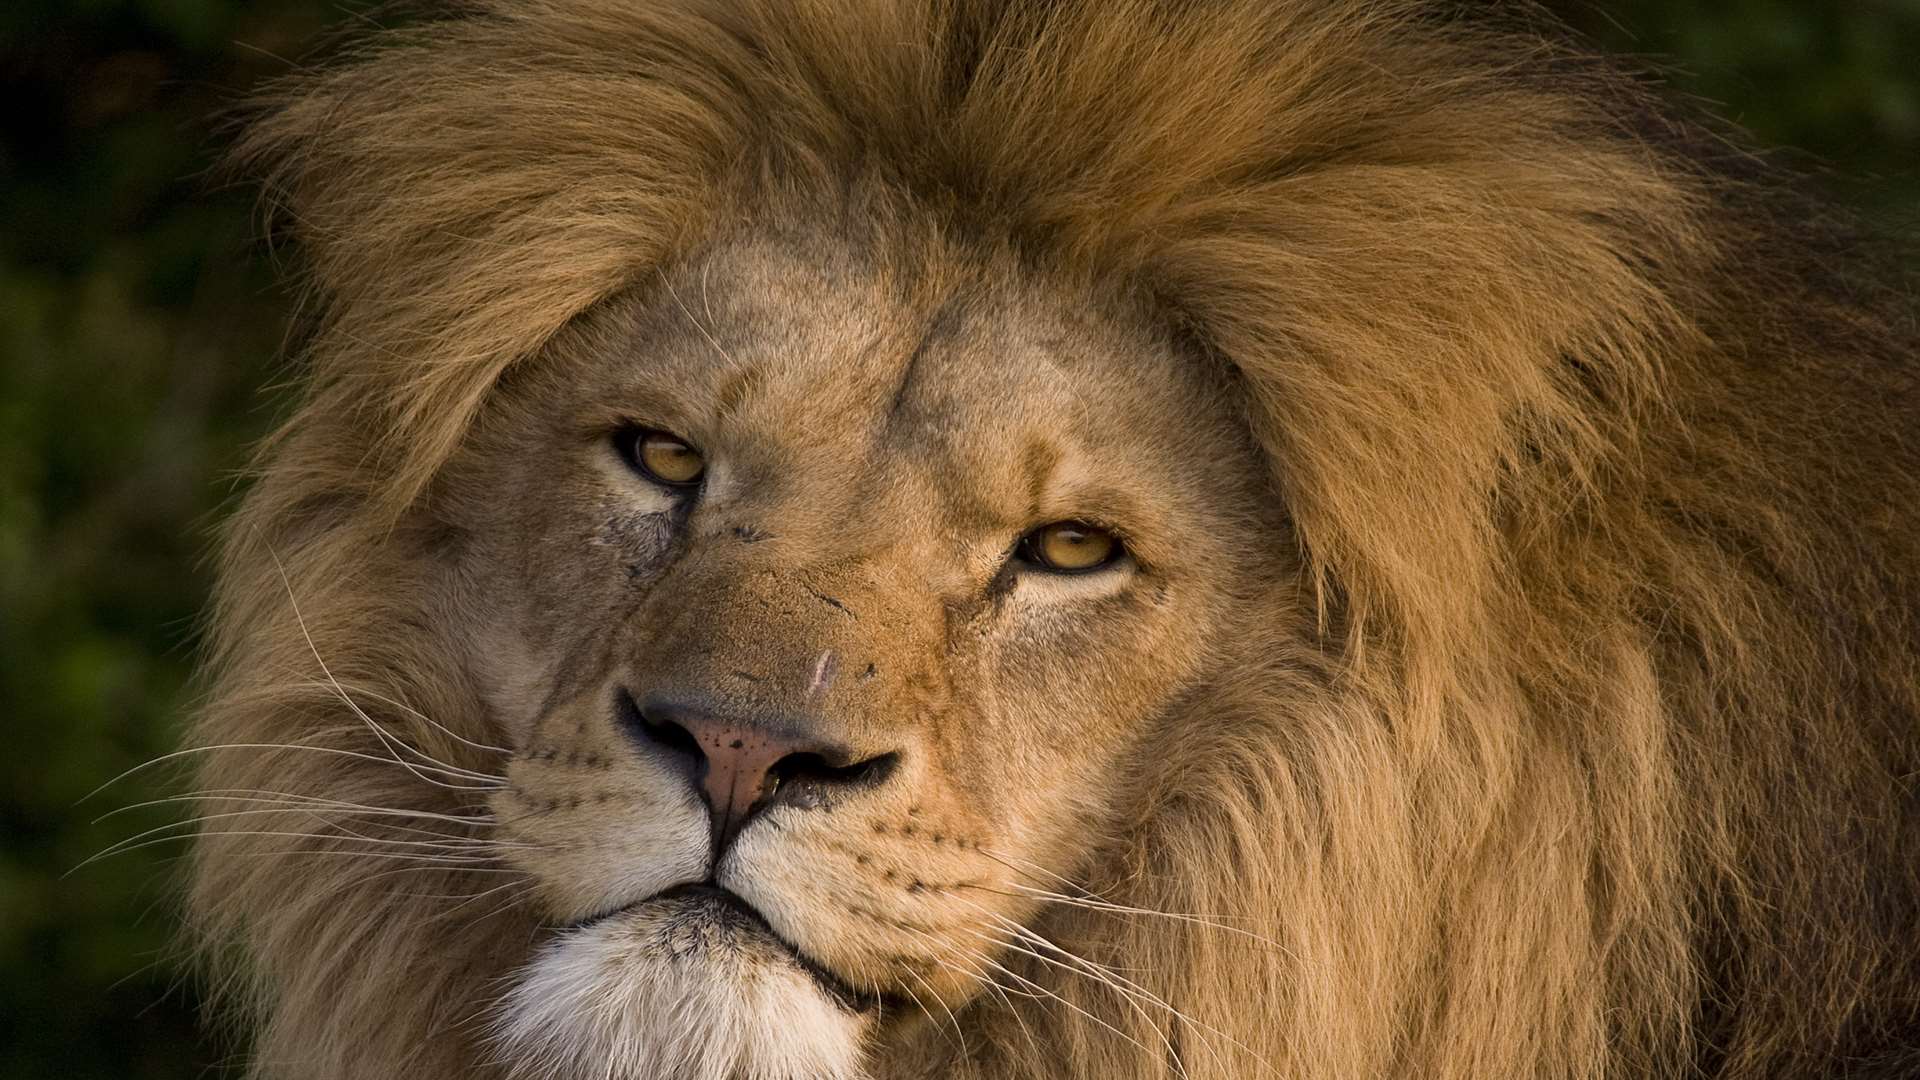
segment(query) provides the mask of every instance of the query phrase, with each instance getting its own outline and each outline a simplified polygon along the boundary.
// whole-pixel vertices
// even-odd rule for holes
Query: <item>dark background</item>
[[[197,1030],[198,993],[167,955],[179,844],[159,843],[67,873],[113,841],[174,819],[163,805],[94,821],[100,814],[179,790],[164,767],[136,775],[81,803],[96,785],[174,746],[197,646],[211,525],[236,496],[245,449],[284,405],[281,344],[289,302],[257,233],[251,192],[209,179],[232,108],[248,86],[312,58],[333,30],[388,17],[330,0],[0,0],[0,736],[0,1077],[191,1078],[236,1070],[235,1047]],[[1790,162],[1863,212],[1896,224],[1920,219],[1920,0],[1564,0],[1553,5],[1606,48],[1657,58],[1675,90],[1700,97]]]

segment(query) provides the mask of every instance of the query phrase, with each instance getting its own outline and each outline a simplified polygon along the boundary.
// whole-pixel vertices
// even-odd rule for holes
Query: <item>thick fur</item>
[[[303,257],[314,322],[304,394],[228,534],[216,620],[215,691],[197,726],[209,812],[252,811],[264,793],[310,801],[205,833],[196,852],[193,921],[232,996],[254,1019],[261,1076],[448,1078],[515,1066],[489,1035],[489,1007],[539,951],[544,918],[483,844],[433,849],[464,861],[416,864],[404,820],[361,815],[325,840],[306,835],[360,806],[472,816],[511,739],[470,659],[485,615],[441,583],[457,547],[436,509],[503,383],[536,379],[555,336],[751,217],[881,206],[1049,280],[1146,309],[1182,348],[1233,369],[1243,406],[1223,418],[1249,431],[1297,552],[1234,663],[1167,704],[1183,722],[1140,730],[1066,873],[1112,905],[1198,915],[1189,921],[1064,907],[1035,922],[1048,938],[1125,973],[1178,1013],[1040,962],[1018,966],[1027,995],[954,997],[935,1034],[867,1047],[875,1076],[1682,1077],[1903,1076],[1920,1062],[1920,404],[1913,295],[1826,216],[1777,191],[1765,171],[1519,12],[1498,21],[1421,3],[843,0],[497,0],[455,18],[378,36],[339,66],[289,83],[244,139]],[[465,772],[398,769],[375,724]]]

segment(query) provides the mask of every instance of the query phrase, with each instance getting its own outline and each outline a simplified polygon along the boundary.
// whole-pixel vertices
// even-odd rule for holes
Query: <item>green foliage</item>
[[[254,236],[248,193],[216,188],[205,176],[221,142],[218,121],[251,83],[287,69],[324,30],[353,14],[327,0],[8,0],[0,6],[0,279],[0,712],[9,738],[0,776],[0,1076],[185,1080],[229,1059],[229,1049],[195,1031],[196,991],[166,956],[178,844],[160,843],[62,875],[114,840],[177,818],[159,806],[92,823],[99,814],[179,790],[166,768],[146,770],[81,803],[99,783],[175,745],[207,586],[208,528],[234,490],[246,443],[266,430],[275,402],[257,389],[273,380],[288,305]],[[1920,207],[1920,11],[1911,0],[1565,0],[1552,5],[1608,49],[1661,57],[1673,84],[1755,131],[1762,144],[1797,147],[1859,206],[1908,214]]]
[[[213,189],[203,178],[220,143],[213,126],[243,86],[287,66],[269,54],[299,51],[341,13],[305,0],[246,8],[225,0],[13,0],[0,6],[0,92],[9,103],[0,128],[0,508],[0,711],[9,737],[0,776],[0,1077],[192,1077],[224,1051],[195,1033],[195,997],[165,961],[176,844],[160,844],[61,876],[113,840],[176,818],[162,807],[90,824],[101,813],[178,790],[166,769],[151,770],[77,806],[93,787],[174,745],[206,590],[206,529],[270,411],[257,388],[271,379],[287,305],[251,238],[250,195]]]
[[[1549,5],[1611,52],[1644,57],[1677,90],[1701,100],[1714,112],[1753,132],[1760,145],[1795,149],[1784,159],[1800,170],[1818,172],[1838,195],[1869,211],[1891,212],[1908,220],[1920,205],[1920,72],[1913,60],[1920,52],[1920,0],[1549,0]]]

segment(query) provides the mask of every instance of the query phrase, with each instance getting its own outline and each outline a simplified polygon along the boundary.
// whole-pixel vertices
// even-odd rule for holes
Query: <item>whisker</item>
[[[447,736],[474,749],[510,756],[514,754],[514,750],[480,742],[460,734],[412,706],[363,685],[354,684],[353,689],[360,695],[373,698],[403,711],[432,726]]]
[[[953,1032],[953,1040],[963,1059],[969,1055],[964,1033],[951,1009],[942,1002],[936,991],[916,972],[908,968],[905,973],[931,997],[946,1015]],[[919,994],[908,993],[935,1028],[940,1029],[939,1022],[920,1000]]]
[[[386,727],[375,720],[335,682],[330,688],[325,684],[315,684],[324,689],[330,689],[368,729],[388,752],[393,761],[418,774],[414,764],[399,756],[399,751],[403,750],[420,761],[429,771],[455,778],[481,782],[504,782],[503,777],[466,768],[443,761],[401,738]],[[422,775],[423,780],[432,781]]]
[[[731,365],[735,363],[733,358],[726,352],[703,324],[693,316],[692,312],[681,299],[664,272],[656,270],[657,276],[677,305],[689,321],[719,356]]]
[[[110,818],[139,809],[177,803],[187,803],[214,800],[241,802],[279,803],[289,808],[315,806],[342,809],[365,815],[402,817],[488,827],[495,823],[490,814],[469,816],[400,808],[382,807],[295,793],[280,792],[267,789],[205,789],[196,793],[170,796],[137,802],[111,810],[93,819],[90,824],[98,824]]]
[[[1036,995],[1004,986],[981,969],[976,961],[980,958],[978,952],[956,942],[938,938],[932,934],[902,925],[901,929],[920,938],[932,946],[929,959],[946,970],[956,972],[972,980],[999,1000],[1021,1029],[1030,1046],[1039,1052],[1039,1044],[1021,1012],[1010,999],[1016,993],[1025,998],[1037,999]]]
[[[492,850],[545,848],[544,845],[515,840],[509,840],[483,836],[451,834],[409,825],[390,825],[391,829],[433,838],[433,842],[463,845]],[[302,808],[299,812],[307,813],[311,817],[351,835],[365,837],[365,834],[338,819],[325,816],[311,809]],[[378,816],[357,814],[353,816]],[[292,812],[284,809],[279,812]]]
[[[123,841],[86,859],[62,875],[62,880],[103,859],[171,841],[190,840],[202,837],[241,836],[267,836],[329,841],[347,841],[357,843],[377,843],[398,846],[426,843],[421,841],[382,841],[337,834],[309,833],[279,830],[201,830],[160,836],[138,842]],[[498,862],[490,856],[419,853],[396,854],[383,852],[342,850],[322,848],[307,848],[284,852],[288,854],[328,855],[348,855],[371,858],[385,857],[410,859],[423,863],[471,864],[477,865]]]
[[[956,943],[953,950],[956,954],[955,959],[966,966],[962,969],[964,973],[972,975],[984,989],[995,997],[1020,1029],[1023,1037],[1035,1055],[1034,1060],[1040,1060],[1045,1056],[1040,1043],[1024,1015],[1024,1011],[1016,1006],[1012,999],[1015,992],[1024,998],[1031,999],[1035,996],[1023,990],[1014,990],[989,977],[971,958],[977,955],[977,950],[969,949]],[[936,961],[943,964],[947,962],[936,957]]]
[[[1086,978],[1116,993],[1136,1015],[1155,1031],[1170,1059],[1176,1062],[1182,1077],[1189,1075],[1168,1034],[1141,1005],[1142,1001],[1162,1008],[1175,1018],[1192,1023],[1190,1018],[1149,991],[1132,989],[1116,981],[1116,977],[1099,965],[1086,961],[1084,967],[1069,964],[1042,954],[1021,944],[1012,937],[1003,938],[972,930],[974,936],[1065,973]]]
[[[515,902],[538,889],[538,882],[527,880],[507,882],[466,897],[453,906],[430,917],[425,921],[429,924],[447,919],[472,904],[504,891],[512,890],[503,900],[475,917],[472,921],[479,922],[499,913]]]
[[[437,783],[424,775],[412,764],[400,757],[395,747],[403,747],[436,767],[434,771],[444,771],[475,780],[498,780],[498,778],[448,765],[391,734],[371,718],[341,685],[317,649],[284,566],[276,552],[268,544],[267,551],[275,566],[288,596],[289,606],[304,640],[326,679],[349,709],[366,724],[368,728],[387,749],[394,760],[428,783]]]
[[[271,807],[227,811],[201,815],[148,829],[117,842],[73,869],[78,870],[90,862],[109,855],[148,837],[180,830],[187,830],[162,839],[187,839],[205,832],[197,827],[209,821],[270,814],[304,813],[317,818],[311,811]],[[373,837],[357,832],[347,831],[338,836],[373,843],[481,851],[505,847],[529,847],[538,846],[512,841],[498,841],[482,838],[458,837],[445,834],[432,834],[436,839],[416,840]],[[339,823],[320,818],[323,823],[344,829]],[[309,834],[321,837],[329,834]]]
[[[954,898],[975,909],[1001,925],[1006,933],[1037,942],[1069,959],[1079,966],[1071,967],[1027,948],[1010,939],[1004,939],[978,931],[970,931],[977,937],[1068,973],[1090,979],[1118,993],[1133,1011],[1157,1032],[1171,1059],[1180,1062],[1180,1058],[1168,1036],[1138,1002],[1141,997],[1188,1024],[1196,1023],[1191,1018],[1156,995],[1130,980],[1126,980],[1105,967],[1065,950],[1019,923],[961,897]],[[1181,1072],[1185,1075],[1184,1063],[1180,1064]]]
[[[960,902],[972,907],[1023,939],[1086,969],[1089,976],[1097,978],[1117,991],[1137,993],[1150,1003],[1165,1010],[1189,1026],[1227,1041],[1273,1071],[1272,1065],[1262,1056],[1229,1034],[1202,1022],[1174,1006],[1141,984],[1120,974],[1112,968],[1070,951],[1021,923],[959,897],[954,898]]]
[[[349,893],[370,888],[383,879],[408,875],[431,874],[437,878],[449,882],[471,878],[476,887],[487,881],[480,875],[492,875],[496,881],[499,875],[514,875],[501,888],[532,883],[530,874],[513,867],[428,864],[391,866],[335,882],[333,887],[312,900],[316,904],[330,905]],[[290,855],[305,856],[315,854],[347,855],[357,857],[374,853],[313,851],[307,850],[235,853],[242,857],[278,857]],[[454,894],[437,894],[408,891],[386,894],[401,897],[416,897],[451,901],[471,898],[474,894],[470,890]],[[493,911],[475,918],[474,923],[506,909],[520,895],[515,893]]]
[[[296,856],[307,857],[338,857],[410,861],[417,864],[403,869],[465,874],[495,873],[510,874],[526,874],[519,868],[487,865],[498,860],[460,857],[319,848],[290,848],[276,850],[239,852],[223,855],[223,858],[266,858]],[[213,833],[208,835],[251,835],[250,833]],[[305,834],[290,834],[299,837]]]
[[[341,748],[299,743],[226,743],[186,748],[160,755],[126,770],[100,785],[75,802],[76,806],[86,802],[108,788],[134,774],[175,759],[194,754],[228,750],[298,750],[349,757],[388,766],[396,764],[408,765],[392,759]],[[452,784],[428,780],[435,786],[452,790],[492,791],[507,787],[507,781],[502,778],[495,778],[487,784]],[[431,766],[425,766],[430,771],[444,771]]]
[[[1176,913],[1144,908],[1131,908],[1037,863],[1001,852],[982,848],[978,853],[1019,874],[1050,878],[1077,895],[1070,896],[1045,890],[1034,890],[1035,894],[1077,901],[1082,900],[1140,914],[1152,914],[1211,920],[1227,920],[1245,917],[1224,915],[1207,915],[1196,913]],[[1032,888],[1013,882],[1009,882],[1017,888]]]
[[[363,723],[390,752],[396,749],[403,750],[435,770],[464,775],[467,779],[484,780],[502,779],[498,775],[455,765],[431,754],[404,739],[389,726],[373,719],[346,691],[345,685],[331,679],[325,680],[308,678],[295,684],[322,692],[347,704],[351,713]],[[418,715],[418,711],[356,684],[355,691],[364,696],[375,697]],[[437,728],[441,728],[457,739],[461,737],[421,714],[421,719]],[[512,753],[488,746],[478,746],[486,752]]]
[[[1021,884],[1017,881],[1007,882],[1009,886],[1032,898],[1116,913],[1159,917],[1191,922],[1218,930],[1246,936],[1289,956],[1293,955],[1292,950],[1279,942],[1241,927],[1232,926],[1220,920],[1241,919],[1246,917],[1165,911],[1120,904],[1037,864],[1017,857],[981,848],[979,853],[1018,873],[1026,873],[1053,878],[1081,895],[1071,896]],[[990,888],[972,886],[981,891],[993,892]]]
[[[977,848],[978,853],[1015,872],[1053,879],[1065,887],[1097,899],[1103,898],[1070,879],[1041,865],[1014,855],[985,848]]]
[[[1053,1000],[1126,1041],[1146,1053],[1153,1054],[1152,1049],[1117,1027],[1057,993],[1021,975],[981,952],[976,957],[980,962],[997,970],[1042,996]]]
[[[393,866],[360,875],[341,884],[331,891],[330,896],[339,896],[353,889],[369,886],[383,879],[405,875],[432,874],[447,877],[465,878],[483,875],[515,875],[519,878],[531,882],[531,876],[525,871],[511,866],[453,866],[429,864]]]
[[[1278,941],[1246,929],[1217,922],[1211,917],[1181,912],[1172,912],[1118,904],[1106,901],[1070,896],[1033,889],[1015,882],[1007,882],[1008,886],[1017,891],[1009,893],[986,886],[970,885],[965,887],[973,890],[1006,896],[1035,899],[1063,906],[1123,915],[1154,917],[1192,924],[1220,932],[1238,935],[1259,943],[1285,955],[1293,956],[1292,951]]]

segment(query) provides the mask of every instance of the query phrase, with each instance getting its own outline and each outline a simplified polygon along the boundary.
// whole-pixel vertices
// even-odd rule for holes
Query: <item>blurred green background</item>
[[[196,990],[166,958],[178,845],[158,844],[61,876],[114,840],[171,819],[161,807],[94,822],[99,813],[169,793],[165,769],[137,775],[76,806],[98,783],[170,748],[190,691],[211,524],[235,496],[245,449],[284,404],[267,386],[288,374],[278,359],[289,304],[256,233],[250,192],[218,186],[206,175],[223,142],[222,120],[249,86],[310,58],[328,30],[370,18],[367,6],[307,0],[0,0],[0,565],[0,936],[0,1077],[192,1078],[235,1069],[236,1048],[198,1030]],[[1552,5],[1608,48],[1659,58],[1673,85],[1741,124],[1866,213],[1911,221],[1920,209],[1920,0],[1596,0]]]

